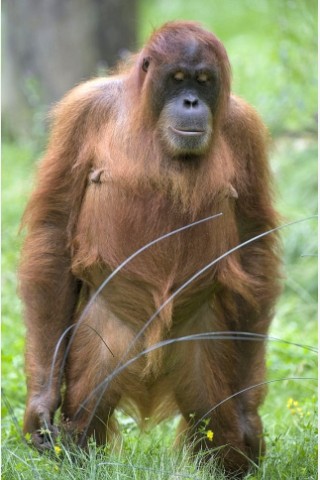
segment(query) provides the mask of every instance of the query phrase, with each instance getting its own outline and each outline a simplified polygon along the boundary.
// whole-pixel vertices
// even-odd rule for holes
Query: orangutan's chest
[[[167,196],[151,189],[131,196],[128,191],[108,182],[102,182],[95,179],[87,189],[80,214],[76,236],[76,256],[81,259],[88,257],[90,265],[101,264],[112,270],[131,257],[122,272],[131,278],[140,279],[149,284],[161,284],[165,283],[180,284],[185,281],[224,252],[227,234],[224,214],[173,234],[169,234],[194,222],[219,213],[219,205],[212,203],[198,213],[197,218],[192,218],[190,212],[184,211]]]

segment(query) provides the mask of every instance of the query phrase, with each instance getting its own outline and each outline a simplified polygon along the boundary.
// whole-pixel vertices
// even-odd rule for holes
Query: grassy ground
[[[286,222],[301,219],[317,213],[317,145],[315,137],[306,133],[312,127],[316,87],[314,83],[316,75],[312,61],[312,38],[315,2],[263,0],[256,2],[250,0],[217,2],[181,0],[144,0],[140,2],[141,39],[145,37],[152,27],[172,18],[187,18],[203,21],[207,27],[216,31],[226,44],[233,66],[235,91],[245,97],[257,107],[273,132],[282,133],[276,140],[271,154],[277,189],[277,205]],[[20,219],[27,196],[31,189],[34,167],[34,155],[31,148],[3,143],[2,208],[2,447],[2,477],[6,480],[24,480],[65,478],[77,480],[100,479],[174,479],[183,478],[202,480],[213,477],[214,465],[199,471],[184,451],[180,452],[172,450],[176,420],[165,423],[147,433],[140,434],[131,419],[120,417],[123,437],[117,449],[110,447],[98,451],[93,444],[88,453],[67,451],[60,445],[51,456],[39,454],[22,443],[21,428],[26,391],[23,370],[24,329],[21,318],[21,306],[16,294],[16,270],[21,237],[18,233]],[[313,351],[300,345],[317,346],[317,244],[316,221],[312,219],[282,230],[285,270],[284,291],[277,308],[270,334],[289,343],[269,340],[267,357],[269,392],[261,412],[266,432],[268,454],[260,468],[247,476],[251,479],[317,479],[316,394],[317,357]],[[213,478],[223,478],[219,472]],[[282,135],[289,130],[290,136]]]

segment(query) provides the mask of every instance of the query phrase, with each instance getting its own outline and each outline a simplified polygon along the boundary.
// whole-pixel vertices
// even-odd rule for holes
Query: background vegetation
[[[167,20],[179,18],[198,20],[220,37],[226,45],[233,69],[233,90],[255,106],[266,122],[273,136],[271,160],[275,176],[278,208],[286,221],[298,220],[316,214],[317,206],[317,151],[316,128],[317,88],[316,35],[317,3],[312,0],[243,0],[239,1],[139,0],[138,31],[141,44],[152,29]],[[71,452],[59,446],[51,456],[41,456],[21,442],[21,427],[26,392],[23,368],[24,328],[21,318],[21,306],[16,294],[16,269],[22,236],[19,232],[19,224],[25,203],[32,186],[36,159],[40,156],[39,141],[43,135],[38,109],[33,115],[39,128],[31,143],[3,141],[2,212],[2,385],[3,389],[2,410],[3,478],[7,480],[16,479],[51,479],[55,478],[78,479],[175,479],[179,478],[200,479],[212,478],[213,469],[197,470],[184,451],[174,453],[171,448],[176,421],[168,422],[146,433],[140,434],[130,419],[120,417],[123,427],[123,439],[117,451],[111,447],[98,451],[93,444],[88,453],[72,452],[79,461],[72,461]],[[268,447],[267,457],[259,469],[247,475],[251,479],[317,479],[316,398],[316,353],[300,344],[317,347],[317,244],[316,221],[311,219],[282,230],[284,257],[284,291],[278,306],[270,335],[287,341],[283,343],[270,340],[268,344],[268,379],[272,381],[266,401],[261,411],[265,427]],[[276,380],[285,378],[299,378],[299,380]]]

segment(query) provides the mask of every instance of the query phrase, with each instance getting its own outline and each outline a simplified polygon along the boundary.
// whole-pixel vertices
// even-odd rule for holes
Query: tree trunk
[[[50,105],[60,99],[63,94],[74,85],[97,74],[101,67],[110,67],[129,50],[135,49],[136,0],[7,0],[4,5],[3,22],[4,42],[3,96],[3,121],[4,133],[10,134],[14,138],[28,138],[42,133],[44,118]]]

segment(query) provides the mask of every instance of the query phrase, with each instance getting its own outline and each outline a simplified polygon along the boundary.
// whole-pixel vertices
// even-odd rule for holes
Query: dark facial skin
[[[212,136],[212,121],[219,92],[218,74],[215,67],[197,56],[195,51],[191,58],[182,58],[180,63],[155,65],[151,76],[157,80],[152,82],[151,89],[151,99],[154,113],[158,119],[158,131],[165,147],[169,154],[175,156],[198,156],[204,154],[208,150]],[[151,58],[145,58],[142,68],[147,71],[152,62]]]

